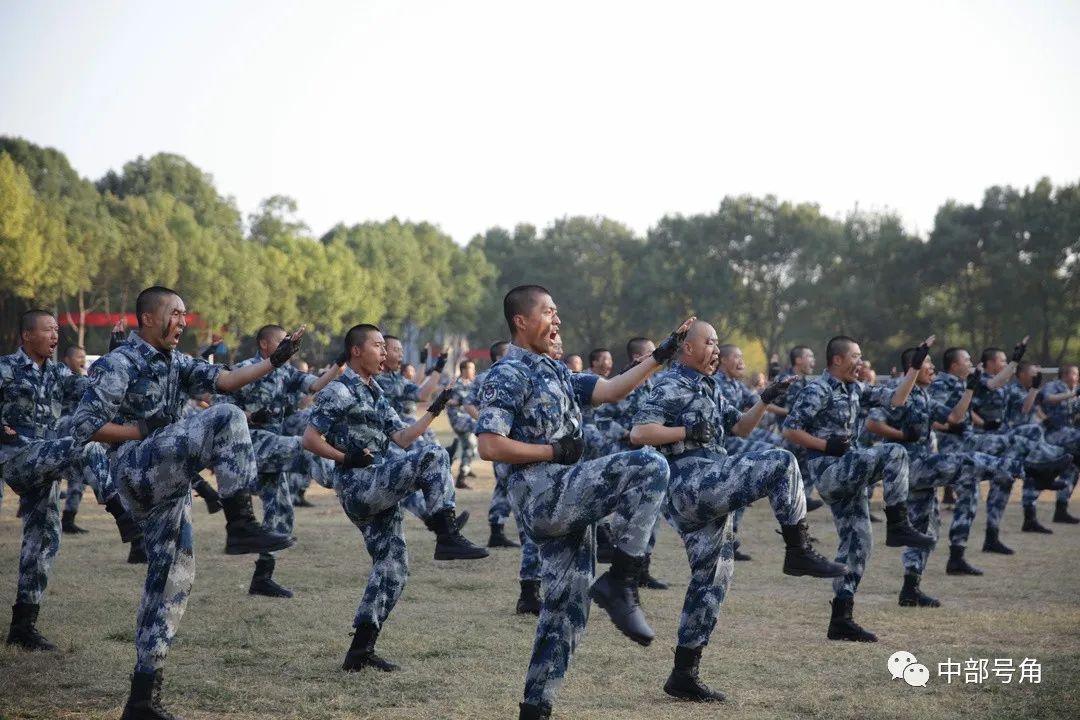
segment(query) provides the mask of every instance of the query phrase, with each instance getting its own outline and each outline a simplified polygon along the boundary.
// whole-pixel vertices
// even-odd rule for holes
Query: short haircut
[[[597,361],[598,361],[603,353],[608,353],[610,356],[610,350],[603,348],[597,348],[590,351],[589,356],[589,361],[590,367]]]
[[[22,313],[20,317],[20,333],[25,332],[36,331],[38,319],[42,317],[55,317],[50,311],[38,308],[34,308]]]
[[[492,363],[494,363],[506,354],[509,344],[507,341],[498,341],[490,346],[489,351],[489,356]]]
[[[722,360],[733,354],[735,351],[740,349],[738,345],[730,343],[725,343],[718,347],[719,358]]]
[[[581,359],[580,355],[574,353],[572,353],[564,356],[562,360],[563,363],[568,365],[571,359],[576,358]]]
[[[459,372],[464,370],[466,366],[471,365],[475,365],[474,361],[470,359],[465,359],[460,362],[458,366]]]
[[[85,352],[85,350],[82,346],[76,345],[71,345],[66,349],[64,357],[66,359],[72,358],[78,352]]]
[[[523,315],[528,313],[536,303],[537,295],[551,295],[547,289],[539,285],[519,285],[512,289],[504,296],[503,307],[505,320],[512,335],[516,329],[512,319],[517,315]]]
[[[347,354],[351,354],[351,348],[363,345],[371,334],[380,332],[379,328],[373,324],[363,324],[355,325],[347,331],[344,340],[344,349]]]
[[[959,361],[960,354],[966,351],[964,348],[956,347],[950,347],[945,350],[943,354],[942,365],[943,369],[947,371],[951,368],[953,364]]]
[[[397,336],[392,335],[388,334],[384,334],[384,339],[387,343],[392,340],[396,340],[400,343],[401,341],[399,337]]]
[[[990,347],[983,350],[980,357],[980,362],[985,365],[988,362],[998,353],[1004,354],[1004,350],[994,347]]]
[[[632,337],[626,344],[627,361],[632,362],[635,356],[643,353],[646,346],[652,342],[649,338],[641,337]]]
[[[807,346],[799,345],[792,348],[789,352],[789,357],[790,365],[794,366],[799,358],[803,357],[806,353],[812,350]]]
[[[1059,367],[1059,377],[1063,376],[1072,370],[1077,369],[1077,365],[1073,364],[1064,364]]]
[[[910,347],[902,351],[901,356],[901,366],[904,372],[911,368],[911,364],[916,350],[914,347]]]
[[[849,336],[839,335],[830,339],[826,347],[826,365],[830,365],[833,358],[847,353],[853,345],[858,342]]]
[[[143,325],[143,314],[149,312],[156,310],[166,297],[175,296],[179,297],[179,292],[163,286],[152,286],[141,291],[136,300],[136,313],[138,325],[141,329]]]
[[[1018,363],[1016,373],[1018,374],[1026,369],[1031,366],[1035,364],[1034,362],[1027,360],[1022,360]]]
[[[268,324],[261,327],[256,334],[256,342],[258,343],[266,340],[273,331],[287,332],[282,326],[275,324]]]

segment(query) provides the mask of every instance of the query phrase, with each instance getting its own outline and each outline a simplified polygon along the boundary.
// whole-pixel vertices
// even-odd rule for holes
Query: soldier
[[[368,667],[389,672],[400,667],[374,653],[378,635],[403,590],[409,571],[400,501],[419,490],[423,495],[425,525],[436,534],[435,560],[478,559],[489,555],[486,550],[473,544],[460,535],[455,518],[454,490],[444,481],[449,472],[449,457],[439,445],[417,441],[449,400],[450,390],[443,390],[420,419],[410,424],[398,416],[376,378],[386,358],[386,342],[377,327],[366,323],[352,327],[344,337],[344,351],[348,359],[345,371],[317,395],[303,441],[305,449],[336,463],[333,485],[346,514],[362,533],[373,566],[354,620],[354,635],[341,669],[352,672]]]
[[[67,491],[61,519],[61,526],[63,534],[85,534],[90,532],[74,523],[80,505],[85,486],[80,474],[73,474],[67,481]],[[72,345],[66,349],[63,359],[63,363],[75,376],[86,377],[86,356],[85,349],[80,346]],[[62,417],[70,418],[78,401],[80,393],[72,393],[64,398],[61,413]],[[95,495],[99,491],[94,489]]]
[[[946,454],[933,454],[934,424],[960,423],[966,415],[978,377],[971,375],[965,376],[966,388],[954,407],[947,407],[931,397],[927,391],[936,374],[933,362],[926,356],[916,378],[916,385],[902,407],[874,408],[869,414],[866,425],[868,431],[904,447],[910,459],[908,503],[909,518],[914,528],[936,539],[941,518],[935,488],[954,485],[965,498],[978,495],[978,483],[982,474],[998,472],[1000,465],[995,458],[978,453],[957,452]],[[898,602],[901,607],[940,607],[940,601],[921,592],[920,583],[932,548],[909,548],[903,554],[904,580]],[[952,541],[946,570],[949,575],[983,575],[982,571],[968,564],[964,557],[966,542],[974,515],[974,506],[961,506],[954,514],[950,537]],[[901,353],[901,366],[906,373],[919,349],[909,348]],[[1006,471],[1002,477],[1007,480],[1012,476]]]
[[[18,494],[23,525],[16,598],[6,643],[28,650],[54,651],[56,647],[35,628],[40,608],[60,542],[61,524],[57,481],[62,477],[79,477],[99,492],[108,512],[114,516],[123,542],[131,542],[142,533],[124,508],[111,481],[104,447],[95,443],[84,446],[74,440],[60,422],[63,403],[82,393],[87,379],[70,371],[66,366],[51,360],[59,338],[59,324],[50,312],[34,308],[20,316],[21,347],[17,352],[0,358],[0,478]]]
[[[571,354],[565,357],[564,363],[571,372],[576,373],[582,373],[584,368],[583,361],[580,355],[575,354]]]
[[[681,615],[673,670],[664,686],[665,693],[677,698],[703,702],[724,700],[724,693],[710,689],[697,676],[701,654],[711,636],[732,575],[734,543],[729,514],[759,498],[768,498],[778,522],[787,547],[782,572],[792,576],[842,577],[848,569],[842,564],[831,562],[814,551],[809,543],[802,481],[796,460],[791,453],[768,445],[765,451],[730,456],[724,448],[728,433],[747,438],[765,413],[767,405],[784,392],[784,385],[774,384],[743,414],[722,394],[719,381],[711,374],[719,359],[716,330],[700,319],[691,326],[671,370],[657,377],[653,390],[632,421],[631,442],[658,447],[668,459],[671,477],[663,512],[683,539],[692,573]]]
[[[176,291],[156,285],[141,292],[135,303],[140,328],[127,341],[100,359],[91,369],[89,385],[74,415],[74,440],[81,445],[91,440],[118,445],[111,451],[113,478],[128,507],[143,526],[148,563],[147,576],[138,613],[135,640],[137,659],[122,720],[153,720],[170,716],[160,705],[164,661],[184,611],[194,575],[191,488],[192,477],[206,467],[212,468],[220,488],[226,520],[226,554],[273,552],[292,546],[290,537],[267,532],[255,521],[248,487],[256,480],[256,466],[244,413],[233,405],[221,404],[181,417],[186,398],[216,391],[230,393],[282,366],[299,347],[302,329],[283,342],[267,361],[230,371],[176,351],[186,326],[186,306]]]
[[[469,477],[475,477],[471,465],[476,449],[475,420],[465,409],[476,375],[475,363],[470,360],[464,360],[459,363],[459,376],[451,386],[451,398],[447,406],[447,415],[452,429],[456,435],[462,454],[455,486],[459,489],[471,489],[466,480]]]
[[[303,449],[301,437],[283,433],[283,424],[286,409],[300,392],[307,395],[317,393],[341,372],[345,360],[343,356],[319,377],[302,372],[288,362],[230,395],[221,396],[221,401],[239,406],[246,415],[257,467],[257,479],[250,489],[261,497],[263,510],[263,526],[268,532],[288,536],[293,535],[294,519],[292,493],[289,483],[289,473],[307,477],[319,475],[322,484],[328,484],[333,464]],[[272,579],[277,562],[272,554],[263,553],[257,559],[248,594],[279,598],[291,598],[294,593]],[[236,370],[258,364],[271,357],[288,333],[280,325],[268,324],[259,329],[256,335],[257,352],[254,356],[235,365]]]
[[[853,618],[854,597],[869,557],[872,539],[867,488],[881,480],[886,507],[886,545],[892,547],[931,547],[935,539],[915,530],[910,524],[906,505],[909,483],[909,464],[907,452],[899,445],[885,444],[867,448],[854,447],[855,423],[861,404],[900,407],[906,402],[934,337],[930,337],[918,347],[902,383],[894,390],[888,387],[863,385],[855,379],[862,352],[857,342],[848,336],[837,336],[830,340],[826,349],[827,368],[817,380],[807,383],[797,397],[784,423],[784,438],[806,449],[806,471],[813,473],[821,497],[830,506],[840,541],[836,560],[847,564],[848,574],[833,581],[835,596],[827,635],[828,639],[876,642],[876,636],[858,625]]]
[[[1074,467],[1080,460],[1080,430],[1077,426],[1077,416],[1080,411],[1080,402],[1078,386],[1080,375],[1076,365],[1064,365],[1059,368],[1059,378],[1049,383],[1039,391],[1037,401],[1046,418],[1044,426],[1047,441],[1065,448],[1074,458]],[[1064,488],[1058,491],[1054,522],[1074,524],[1080,521],[1068,512],[1068,503],[1076,484],[1074,468],[1074,479],[1071,487]]]
[[[816,358],[812,349],[806,346],[796,345],[789,352],[789,367],[777,376],[778,381],[794,378],[782,401],[777,402],[778,411],[770,416],[776,419],[775,424],[777,432],[783,437],[781,429],[783,420],[787,415],[799,393],[813,375],[816,367]],[[793,453],[799,462],[803,477],[807,507],[807,511],[811,512],[823,506],[823,502],[811,497],[815,477],[805,467],[806,455],[805,448],[785,440],[780,445]]]

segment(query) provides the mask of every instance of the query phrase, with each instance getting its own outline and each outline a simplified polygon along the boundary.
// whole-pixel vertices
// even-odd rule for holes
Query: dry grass
[[[759,502],[746,514],[744,547],[755,559],[738,565],[732,590],[701,668],[705,679],[730,694],[723,706],[693,706],[668,700],[660,688],[667,673],[688,569],[677,535],[665,525],[654,560],[655,573],[675,583],[670,591],[645,593],[644,603],[659,640],[645,650],[620,637],[600,611],[595,612],[554,713],[559,718],[827,718],[1076,717],[1075,679],[1080,668],[1080,528],[1055,525],[1053,537],[1021,534],[1018,496],[1006,512],[1004,539],[1018,551],[1013,558],[978,553],[984,519],[980,508],[971,560],[987,571],[982,578],[949,578],[944,573],[945,550],[934,554],[923,588],[945,601],[939,610],[900,609],[895,603],[901,576],[899,550],[877,545],[858,598],[857,618],[881,637],[880,643],[862,646],[825,640],[830,594],[828,582],[781,576],[782,547],[767,505]],[[485,561],[434,563],[432,536],[410,515],[407,524],[412,570],[411,580],[380,641],[380,650],[406,668],[398,674],[343,674],[339,669],[369,561],[359,535],[329,492],[311,492],[317,508],[298,511],[298,545],[280,558],[277,577],[298,593],[292,601],[251,598],[246,592],[253,560],[223,555],[223,521],[195,501],[198,578],[166,669],[167,706],[187,719],[515,718],[534,628],[533,619],[514,615],[518,551],[501,550]],[[133,659],[133,624],[144,568],[128,566],[108,516],[89,501],[79,519],[93,534],[64,540],[38,626],[62,648],[58,654],[24,654],[0,646],[0,718],[119,718]],[[1041,685],[947,685],[937,678],[936,664],[947,659],[1037,657],[1044,671]],[[20,536],[11,495],[0,514],[0,591],[12,599]],[[930,684],[923,690],[890,680],[885,660],[897,649],[909,650],[932,669]],[[474,514],[466,535],[486,541],[485,519],[492,481],[488,466],[480,464],[478,490],[460,493],[459,504]],[[812,528],[830,551],[836,535],[824,509],[811,515]],[[1053,506],[1043,502],[1040,511],[1046,520]]]

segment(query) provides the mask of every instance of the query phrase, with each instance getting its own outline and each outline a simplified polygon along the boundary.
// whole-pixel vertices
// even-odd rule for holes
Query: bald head
[[[710,323],[698,319],[691,325],[681,346],[680,360],[685,365],[710,375],[717,356],[718,339],[716,331]]]

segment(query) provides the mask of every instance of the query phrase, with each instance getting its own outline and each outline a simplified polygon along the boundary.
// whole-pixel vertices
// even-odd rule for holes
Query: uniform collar
[[[171,353],[167,354],[151,345],[135,331],[130,331],[127,339],[127,343],[131,344],[140,354],[149,359],[160,359],[166,362],[170,362]]]
[[[16,358],[21,365],[37,369],[38,366],[28,354],[21,345],[15,355]],[[49,366],[50,358],[47,358],[41,369],[43,371]]]
[[[376,381],[374,375],[369,382],[365,382],[361,376],[350,367],[346,365],[339,378],[351,387],[362,387],[366,388],[376,397],[382,395],[382,389]]]
[[[852,386],[856,384],[857,382],[847,383],[832,375],[830,371],[827,369],[822,372],[822,376],[830,386],[843,388],[844,390],[848,390]]]
[[[548,356],[535,353],[512,343],[508,346],[504,359],[511,360],[517,360],[530,365],[534,365],[546,362],[555,368],[559,363]]]

